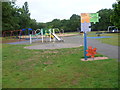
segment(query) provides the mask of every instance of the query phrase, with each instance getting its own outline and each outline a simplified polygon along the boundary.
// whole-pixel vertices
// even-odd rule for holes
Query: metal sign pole
[[[84,32],[84,57],[86,61],[87,59],[87,55],[86,57],[87,51],[86,53],[87,47],[87,34],[88,33]]]

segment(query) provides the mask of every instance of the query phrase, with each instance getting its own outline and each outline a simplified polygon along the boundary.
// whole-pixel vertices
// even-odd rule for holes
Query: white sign
[[[91,28],[89,28],[91,25],[91,23],[83,22],[85,23],[81,23],[81,31],[86,32],[90,32],[91,30]]]

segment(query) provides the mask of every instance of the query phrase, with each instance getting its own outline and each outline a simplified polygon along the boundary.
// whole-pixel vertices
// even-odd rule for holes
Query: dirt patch
[[[88,58],[87,60],[83,59],[80,60],[84,61],[89,61],[100,60],[104,60],[109,58],[107,57],[96,57],[94,58]]]
[[[47,61],[43,63],[48,65],[49,64],[53,64],[53,62],[51,61]]]
[[[16,65],[20,66],[23,65],[24,65],[29,62],[33,61],[33,59],[28,59],[30,60],[19,61]]]
[[[45,51],[42,53],[58,53],[58,51]]]
[[[77,85],[78,83],[78,81],[76,80],[74,80],[70,83],[73,85]]]

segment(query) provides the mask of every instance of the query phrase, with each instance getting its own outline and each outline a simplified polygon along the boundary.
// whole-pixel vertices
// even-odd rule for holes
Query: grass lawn
[[[25,45],[11,45],[3,44],[2,59],[3,68],[2,66],[3,74],[2,79],[3,88],[117,88],[118,86],[118,64],[117,60],[113,59],[104,60],[92,61],[85,62],[80,60],[83,56],[83,47],[77,48],[65,49],[45,50],[32,50],[24,49],[23,47],[27,46]],[[96,56],[103,56],[98,54],[97,54]]]
[[[119,34],[117,33],[109,33],[105,34],[101,34],[100,36],[111,36],[111,38],[101,38],[97,39],[99,38],[96,39],[100,41],[103,43],[104,43],[116,46],[120,46],[119,42],[120,43],[119,39],[120,37],[120,32]],[[95,32],[89,32],[87,36],[88,37],[97,37],[97,34],[96,36]]]
[[[117,33],[113,34],[115,33],[111,34],[106,34],[102,36],[111,36],[111,38],[102,38],[97,40],[99,40],[103,43],[104,43],[116,46],[120,46],[119,42],[120,43],[119,37],[120,39],[120,34],[115,34]]]
[[[2,44],[0,42],[0,90],[2,86]],[[1,37],[0,40],[1,42]]]

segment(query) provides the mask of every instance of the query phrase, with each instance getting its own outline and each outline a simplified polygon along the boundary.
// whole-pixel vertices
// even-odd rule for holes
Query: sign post
[[[90,21],[91,23],[92,21],[95,25],[96,22],[99,22],[99,18],[100,18],[98,14],[99,13],[81,13],[81,31],[85,32],[84,33],[84,57],[86,61],[87,59],[87,55],[86,57],[87,51],[86,52],[87,48],[87,32],[90,32],[91,30],[91,28],[89,28],[91,25]]]
[[[86,57],[87,51],[86,53],[87,47],[87,32],[91,31],[90,27],[89,29],[90,23],[90,18],[88,13],[81,13],[81,31],[85,32],[84,33],[84,57],[86,61],[87,59],[87,55]]]
[[[86,57],[87,51],[86,53],[87,47],[87,34],[88,33],[84,32],[84,57],[86,61],[87,59],[87,55]]]

